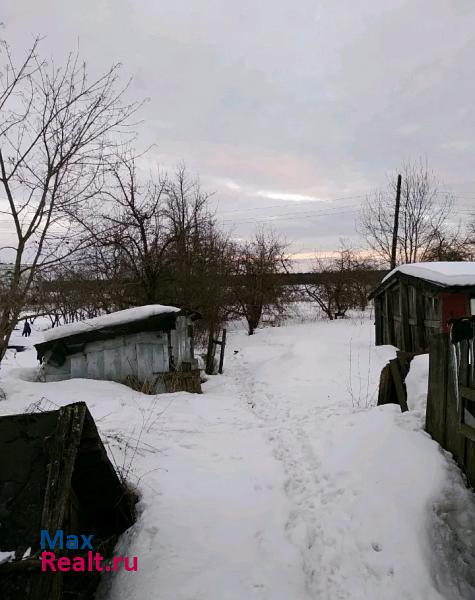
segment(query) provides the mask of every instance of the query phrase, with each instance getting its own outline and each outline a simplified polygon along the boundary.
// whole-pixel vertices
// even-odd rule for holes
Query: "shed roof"
[[[443,289],[449,292],[453,291],[457,291],[462,288],[471,293],[475,292],[475,261],[444,262],[440,261],[439,262],[411,263],[398,266],[387,274],[383,279],[379,286],[372,291],[369,295],[370,299],[383,293],[386,289],[394,284],[397,279],[403,278],[409,283],[415,284],[417,280],[424,282],[424,286],[432,287],[435,292],[440,291]]]
[[[398,272],[445,286],[471,286],[475,285],[475,261],[461,261],[459,262],[432,262],[405,264],[397,267],[388,273],[382,280],[383,283],[393,276]]]
[[[160,316],[180,312],[178,307],[155,304],[126,309],[97,317],[57,327],[44,332],[43,337],[45,342],[71,337],[76,335],[104,329],[115,328],[123,325],[146,320],[152,317]]]
[[[124,310],[47,330],[44,334],[44,341],[34,344],[40,361],[48,350],[60,351],[63,356],[81,351],[85,344],[95,341],[104,340],[146,331],[170,331],[176,327],[176,317],[180,315],[188,315],[193,320],[200,317],[199,313],[182,310],[174,306],[155,305],[148,305]]]

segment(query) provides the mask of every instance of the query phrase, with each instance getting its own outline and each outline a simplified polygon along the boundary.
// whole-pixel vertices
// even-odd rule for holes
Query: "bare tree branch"
[[[0,81],[0,186],[4,191],[8,205],[7,213],[13,225],[16,238],[16,245],[13,274],[3,295],[0,313],[0,361],[4,354],[9,337],[36,276],[41,270],[69,257],[88,244],[80,238],[74,215],[84,203],[93,201],[99,192],[103,180],[101,172],[109,157],[116,153],[125,132],[130,131],[131,119],[141,105],[123,101],[127,86],[119,86],[119,65],[115,65],[94,81],[88,79],[86,65],[81,63],[77,55],[70,55],[62,68],[48,64],[38,56],[39,39],[36,39],[19,66],[15,66],[8,44],[2,44],[3,66]]]

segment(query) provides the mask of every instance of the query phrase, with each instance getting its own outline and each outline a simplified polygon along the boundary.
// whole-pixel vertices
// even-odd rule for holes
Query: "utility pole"
[[[397,244],[398,231],[399,221],[400,203],[401,189],[402,178],[399,173],[397,181],[397,187],[395,207],[394,220],[393,234],[392,239],[392,247],[390,267],[392,271],[396,266]]]

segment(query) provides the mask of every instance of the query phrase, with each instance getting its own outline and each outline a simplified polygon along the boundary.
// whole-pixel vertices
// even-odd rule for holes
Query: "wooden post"
[[[206,361],[205,373],[209,375],[213,374],[214,360],[214,350],[215,346],[214,345],[213,332],[211,329],[209,333]]]
[[[384,343],[383,334],[383,303],[381,297],[375,297],[374,300],[375,322],[375,333],[376,345],[380,345]]]
[[[221,340],[217,339],[214,339],[213,332],[214,331],[210,331],[208,342],[207,358],[206,363],[206,368],[205,370],[206,374],[213,374],[214,368],[214,358],[215,354],[216,346],[220,345],[220,354],[219,365],[218,370],[219,374],[223,374],[224,355],[226,343],[226,329],[223,329],[222,338]]]
[[[451,428],[451,436],[448,437],[446,449],[452,452],[459,466],[466,472],[467,462],[466,450],[467,448],[467,439],[463,434],[461,430],[463,403],[461,395],[461,389],[469,385],[470,381],[469,368],[469,340],[464,339],[459,342],[460,350],[460,364],[455,366],[458,370],[458,376],[455,381],[451,382],[454,389],[453,397],[447,399],[447,429]],[[455,386],[458,382],[459,389],[455,392]],[[455,371],[454,367],[451,371]]]
[[[378,406],[388,404],[392,402],[391,395],[392,385],[392,381],[389,364],[388,364],[381,370],[378,392]]]
[[[218,370],[219,374],[223,374],[224,355],[226,343],[226,336],[227,330],[223,328],[222,339],[220,343],[221,346],[220,351],[219,368]]]
[[[431,436],[435,440],[444,447],[446,443],[446,422],[447,402],[448,380],[448,369],[447,360],[450,343],[448,333],[433,335],[430,341],[429,356],[429,376],[426,415],[426,430]]]
[[[404,412],[408,411],[407,400],[407,393],[406,389],[401,373],[398,359],[393,359],[389,361],[390,370],[394,384],[401,411]]]
[[[397,181],[397,189],[395,207],[394,221],[392,243],[391,261],[390,266],[392,271],[396,266],[397,242],[399,219],[400,203],[402,176],[399,173]]]

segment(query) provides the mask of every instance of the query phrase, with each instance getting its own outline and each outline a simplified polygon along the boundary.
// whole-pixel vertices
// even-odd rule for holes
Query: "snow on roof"
[[[406,264],[398,266],[384,277],[383,282],[387,280],[397,272],[440,284],[447,286],[454,286],[475,285],[475,262],[471,261],[463,262],[431,262]]]
[[[119,326],[124,324],[147,319],[158,315],[177,312],[181,310],[176,307],[156,304],[137,307],[119,311],[86,320],[68,324],[51,329],[44,332],[43,337],[45,342],[59,339],[75,335],[108,327]]]

